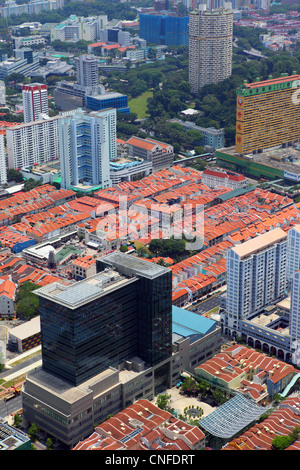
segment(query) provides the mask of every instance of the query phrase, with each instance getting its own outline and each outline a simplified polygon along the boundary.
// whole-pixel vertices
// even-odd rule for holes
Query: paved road
[[[221,293],[213,295],[211,297],[206,300],[202,301],[201,301],[190,308],[191,311],[193,311],[198,314],[203,314],[220,305],[220,297]]]

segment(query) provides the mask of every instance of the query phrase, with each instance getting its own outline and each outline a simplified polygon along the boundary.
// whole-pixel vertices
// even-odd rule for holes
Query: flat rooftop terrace
[[[108,268],[108,269],[88,278],[82,280],[73,285],[66,286],[58,282],[54,282],[34,291],[38,296],[42,297],[71,309],[75,309],[102,296],[107,294],[110,292],[135,281],[134,277],[130,279],[117,271]]]
[[[261,153],[255,154],[250,154],[249,156],[245,156],[248,160],[275,168],[282,171],[287,171],[296,174],[300,174],[300,142],[299,145],[299,149],[294,147],[290,147],[267,150]],[[235,147],[227,147],[229,148],[218,149],[218,151],[236,157],[240,157],[241,155],[235,151]]]

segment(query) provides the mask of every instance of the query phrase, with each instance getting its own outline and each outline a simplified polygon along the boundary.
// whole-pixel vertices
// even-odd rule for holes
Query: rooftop
[[[164,267],[129,255],[125,253],[118,252],[114,252],[107,255],[101,259],[104,263],[111,266],[115,268],[120,272],[125,273],[128,275],[139,275],[145,277],[149,279],[153,279],[165,273],[170,272],[169,268]]]
[[[287,238],[287,234],[283,230],[279,228],[274,229],[269,231],[237,246],[231,249],[242,258],[250,256],[275,244],[281,242]]]
[[[131,280],[112,269],[106,270],[69,286],[64,285],[57,282],[52,283],[34,291],[39,296],[60,304],[70,309],[74,309],[78,308],[84,304],[90,302],[103,295],[108,293],[108,292],[131,282],[134,278]]]

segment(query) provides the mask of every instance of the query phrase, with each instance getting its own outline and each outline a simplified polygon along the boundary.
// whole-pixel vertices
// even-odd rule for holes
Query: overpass
[[[181,159],[181,158],[173,162],[173,164],[180,163],[193,160],[196,159],[201,159],[205,157],[211,157],[214,155],[211,153],[206,153],[204,154],[198,155],[187,157]]]

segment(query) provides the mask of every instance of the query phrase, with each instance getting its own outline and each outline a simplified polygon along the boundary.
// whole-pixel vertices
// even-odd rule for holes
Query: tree
[[[28,281],[27,281],[20,285],[17,295],[16,308],[16,312],[17,318],[24,318],[28,320],[31,319],[39,314],[39,299],[37,295],[33,294],[33,291],[40,287]]]
[[[53,441],[49,436],[46,441],[46,446],[48,450],[53,450]]]
[[[170,407],[169,402],[171,395],[165,394],[159,394],[157,398],[157,400],[156,405],[161,409],[169,412],[170,413],[174,413],[174,408]]]
[[[283,436],[278,436],[273,439],[272,444],[272,448],[275,450],[283,450],[290,446],[293,442],[291,437],[287,435]]]
[[[126,245],[121,245],[120,250],[122,253],[128,252],[128,246]]]
[[[149,244],[149,248],[150,252],[157,254],[161,252],[162,250],[162,245],[163,247],[162,240],[160,239],[152,239]]]
[[[20,172],[14,169],[8,169],[7,172],[7,178],[9,182],[13,182],[11,181],[18,182],[23,182],[24,180],[23,176],[22,175]]]
[[[37,439],[38,428],[36,424],[34,423],[32,423],[29,429],[28,434],[32,442],[35,442]]]
[[[36,180],[32,178],[30,178],[25,182],[23,190],[27,192],[35,188],[36,187],[41,186],[43,183],[40,181]]]

